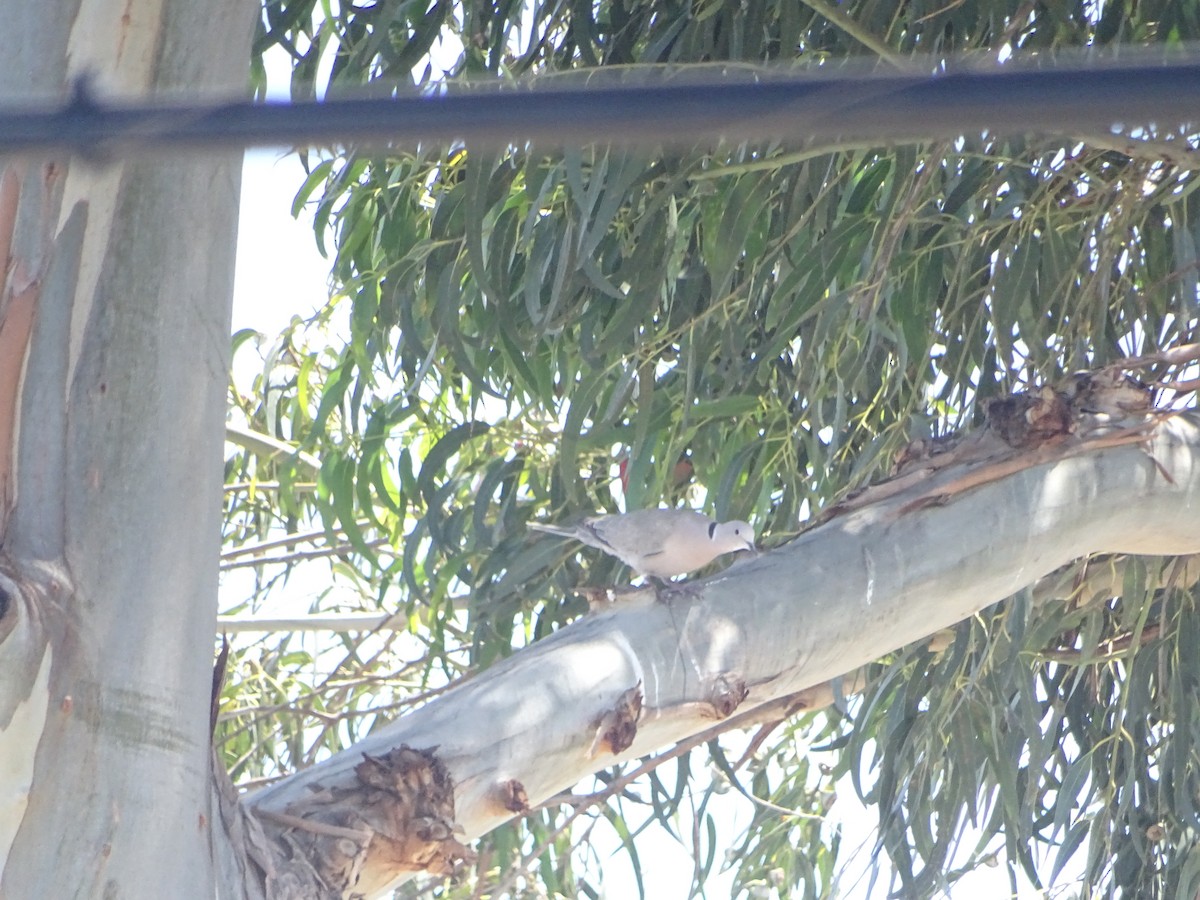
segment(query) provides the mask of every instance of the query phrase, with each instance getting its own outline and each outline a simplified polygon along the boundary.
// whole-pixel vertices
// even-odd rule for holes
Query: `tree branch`
[[[1151,411],[1137,443],[1121,443],[1108,432],[1092,440],[1083,428],[1045,413],[1063,429],[1053,434],[1038,416],[1044,392],[1024,405],[1007,402],[995,426],[1028,449],[1011,451],[997,469],[992,447],[982,442],[985,463],[967,459],[908,478],[896,492],[879,491],[776,550],[669,596],[665,602],[631,600],[587,616],[459,685],[348,750],[248,798],[250,806],[294,814],[311,808],[304,797],[355,790],[358,763],[401,747],[419,747],[447,769],[454,786],[454,823],[470,837],[484,833],[524,809],[542,803],[601,767],[650,754],[667,743],[683,746],[742,723],[736,715],[719,719],[731,706],[760,723],[773,704],[960,621],[1078,557],[1094,553],[1200,553],[1194,510],[1200,499],[1200,426],[1191,415],[1160,419]],[[639,684],[645,705],[627,745],[593,759],[587,751],[628,692]],[[366,852],[358,889],[373,893],[406,878],[384,846]],[[1121,439],[1137,429],[1121,423]]]

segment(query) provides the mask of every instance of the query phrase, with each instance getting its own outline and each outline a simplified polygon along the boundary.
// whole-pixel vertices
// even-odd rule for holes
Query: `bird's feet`
[[[687,581],[681,582],[676,582],[648,576],[647,581],[653,586],[656,600],[662,603],[666,603],[676,599],[683,600],[692,600],[699,594],[695,584]]]

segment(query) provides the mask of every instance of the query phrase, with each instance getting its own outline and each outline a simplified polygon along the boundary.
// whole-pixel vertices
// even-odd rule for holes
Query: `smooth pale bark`
[[[0,296],[0,486],[4,568],[0,647],[0,893],[5,897],[213,897],[216,893],[211,802],[210,693],[220,534],[220,494],[240,153],[132,162],[102,157],[93,161],[4,160],[0,188],[0,253],[7,253],[5,290]],[[8,0],[0,4],[0,103],[62,102],[75,78],[87,72],[101,95],[130,97],[177,92],[245,96],[254,0],[85,0],[51,5]],[[22,326],[23,310],[32,310],[32,329]]]
[[[742,682],[750,690],[738,713],[823,682],[957,622],[1036,581],[1058,567],[1090,553],[1190,554],[1200,552],[1200,425],[1182,415],[1161,423],[1149,443],[1094,451],[1016,472],[965,492],[952,487],[965,469],[949,469],[894,497],[835,519],[767,554],[706,581],[696,596],[663,603],[642,599],[585,617],[430,702],[339,755],[249,798],[252,810],[313,812],[310,789],[352,787],[364,753],[378,756],[401,744],[433,752],[454,780],[456,822],[469,838],[485,833],[513,815],[504,805],[511,780],[519,781],[531,806],[551,797],[602,766],[651,752],[713,726],[717,704]],[[645,703],[632,745],[615,756],[596,742],[598,726],[628,690],[640,684]],[[368,855],[357,889],[369,896],[407,876]],[[944,502],[911,502],[954,490]]]

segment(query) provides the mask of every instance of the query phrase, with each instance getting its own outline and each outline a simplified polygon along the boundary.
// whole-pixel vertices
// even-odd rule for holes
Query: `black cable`
[[[448,87],[441,95],[394,99],[344,99],[305,103],[123,104],[100,101],[82,82],[70,102],[52,111],[0,109],[0,154],[74,154],[96,158],[196,149],[337,145],[379,145],[461,141],[473,146],[531,142],[543,146],[597,142],[647,146],[709,142],[721,136],[744,140],[818,141],[875,139],[885,142],[980,134],[1107,132],[1111,129],[1151,126],[1161,132],[1200,131],[1200,63],[1037,70],[1012,68],[933,75],[776,76],[714,80],[556,88],[509,86],[497,89],[460,91]]]

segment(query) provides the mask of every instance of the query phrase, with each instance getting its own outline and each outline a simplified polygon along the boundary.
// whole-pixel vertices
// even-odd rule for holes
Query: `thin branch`
[[[1181,170],[1191,171],[1200,170],[1200,150],[1182,138],[1171,140],[1142,139],[1114,133],[1094,132],[1067,135],[1072,139],[1080,141],[1093,149],[1115,151],[1133,159],[1149,161],[1161,161]]]
[[[689,182],[697,182],[767,170],[771,170],[836,153],[869,150],[880,146],[880,141],[865,139],[861,140],[828,142],[792,152],[782,153],[747,162],[724,165],[717,164],[688,175]]]
[[[327,536],[328,532],[323,528],[305,532],[299,532],[289,533],[281,537],[252,544],[245,544],[226,551],[221,554],[221,560],[229,560],[239,556],[260,554],[266,550],[319,540]],[[370,524],[365,518],[356,524],[361,528]]]
[[[243,426],[226,423],[226,440],[251,451],[267,457],[283,456],[295,458],[317,472],[321,467],[320,460],[292,444]],[[0,138],[0,152],[2,152],[4,142]],[[6,118],[0,112],[0,123]]]
[[[1036,582],[1031,589],[1033,602],[1038,605],[1053,601],[1065,601],[1080,605],[1087,604],[1099,596],[1116,597],[1123,593],[1128,566],[1136,558],[1127,556],[1110,556],[1089,560],[1081,567],[1074,563],[1064,571],[1055,572]],[[1146,576],[1146,588],[1149,592],[1169,586],[1187,590],[1200,581],[1200,555],[1177,556],[1169,566],[1151,570]]]
[[[281,484],[277,481],[243,481],[226,484],[223,489],[226,494],[252,490],[280,490]],[[316,490],[316,482],[295,482],[288,487],[295,492],[312,492]]]
[[[1038,658],[1058,662],[1063,662],[1078,665],[1104,663],[1123,655],[1135,643],[1140,647],[1158,638],[1161,631],[1161,624],[1152,623],[1145,626],[1139,633],[1122,635],[1103,642],[1091,649],[1087,648],[1078,649],[1070,648],[1048,649],[1036,654]]]
[[[1175,346],[1158,352],[1142,356],[1125,358],[1114,362],[1110,367],[1128,371],[1155,365],[1181,366],[1200,360],[1200,343],[1194,343]]]
[[[824,0],[801,0],[804,4],[868,49],[875,53],[882,60],[896,67],[902,67],[906,64],[911,64],[911,60],[894,50],[882,39],[863,27],[851,17]]]
[[[256,809],[254,814],[284,826],[335,837],[344,837],[360,843],[368,842],[374,836],[374,832],[366,829],[360,830],[331,825],[318,821],[303,818],[298,816],[261,809]]]
[[[290,617],[218,616],[217,633],[302,632],[328,631],[334,633],[351,633],[388,628],[407,627],[404,617],[386,613],[342,613],[340,614],[300,616]]]
[[[358,547],[349,543],[343,543],[334,546],[308,551],[301,551],[280,556],[268,557],[258,557],[245,560],[224,563],[219,567],[222,572],[240,568],[265,566],[272,564],[284,564],[334,556],[340,556],[359,551]],[[368,548],[375,548],[390,546],[390,541],[384,537],[364,542]]]

